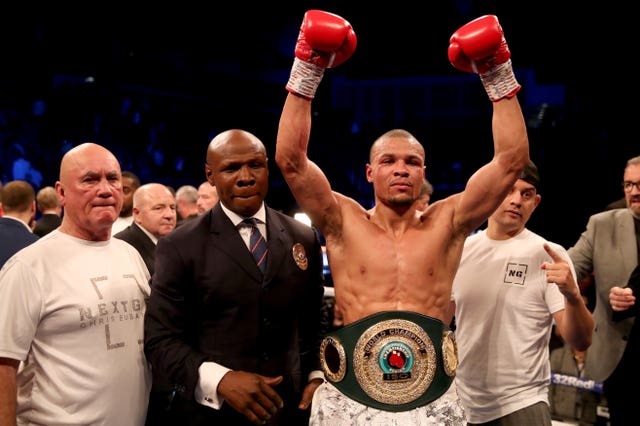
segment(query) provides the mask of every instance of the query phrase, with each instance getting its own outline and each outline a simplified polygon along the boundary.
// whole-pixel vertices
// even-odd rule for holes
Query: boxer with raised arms
[[[438,424],[464,424],[464,412],[453,383],[457,364],[455,340],[448,326],[451,319],[448,309],[452,286],[466,237],[480,226],[500,204],[529,161],[528,138],[524,118],[516,95],[520,88],[512,69],[509,50],[497,17],[490,15],[481,17],[461,27],[450,39],[448,60],[460,70],[479,74],[493,106],[494,157],[470,177],[463,191],[433,203],[421,214],[416,213],[416,203],[425,174],[425,150],[418,140],[406,130],[394,129],[380,136],[371,147],[365,178],[374,185],[375,207],[369,211],[349,196],[334,192],[325,174],[307,155],[311,126],[312,99],[326,69],[340,65],[354,53],[357,43],[355,32],[350,23],[338,15],[318,10],[308,10],[304,17],[296,45],[294,62],[286,88],[288,92],[280,120],[277,137],[276,160],[298,204],[325,236],[337,301],[344,318],[344,327],[326,336],[321,347],[321,358],[327,381],[316,390],[312,404],[311,424],[351,424],[392,419],[400,424],[422,424],[426,421]]]

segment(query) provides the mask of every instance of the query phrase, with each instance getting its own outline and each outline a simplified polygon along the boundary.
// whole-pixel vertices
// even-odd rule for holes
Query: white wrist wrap
[[[294,61],[286,88],[290,92],[295,93],[309,99],[313,99],[317,88],[322,79],[325,68],[301,60],[296,57]]]
[[[519,91],[521,87],[516,80],[512,67],[511,61],[510,59],[505,62],[495,66],[485,73],[480,75],[482,83],[490,99],[494,102],[504,98],[511,98]]]

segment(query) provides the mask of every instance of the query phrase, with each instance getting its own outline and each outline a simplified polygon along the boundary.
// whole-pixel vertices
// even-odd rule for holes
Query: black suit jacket
[[[324,286],[321,245],[315,230],[267,206],[267,235],[269,252],[266,274],[262,275],[240,235],[218,203],[208,212],[187,222],[159,241],[156,250],[155,274],[152,279],[151,294],[145,318],[145,352],[153,367],[167,373],[178,391],[172,407],[173,416],[184,424],[249,424],[245,417],[237,413],[225,403],[220,411],[198,404],[194,399],[199,367],[204,361],[213,361],[234,370],[243,370],[270,376],[284,375],[284,381],[276,389],[285,401],[284,417],[288,408],[297,412],[301,392],[311,371],[319,369],[319,345],[327,326],[323,297]],[[294,248],[306,255],[294,258]],[[295,424],[275,421],[271,424]],[[307,417],[299,423],[309,424]]]
[[[156,244],[151,239],[134,221],[133,223],[121,231],[113,235],[113,237],[126,241],[137,249],[144,261],[152,277],[154,272],[154,268]]]
[[[636,301],[636,303],[627,309],[623,311],[612,311],[612,319],[615,321],[620,321],[630,317],[634,317],[637,316],[640,309],[640,302]],[[638,298],[640,294],[640,265],[638,265],[633,271],[630,277],[626,286],[632,289],[634,295]],[[634,324],[638,323],[638,320]]]
[[[8,259],[21,249],[38,240],[40,238],[27,229],[24,224],[16,220],[4,217],[0,217],[0,269]]]
[[[40,237],[41,237],[56,229],[60,226],[62,222],[62,218],[56,214],[52,213],[46,213],[41,216],[36,222],[33,233]]]

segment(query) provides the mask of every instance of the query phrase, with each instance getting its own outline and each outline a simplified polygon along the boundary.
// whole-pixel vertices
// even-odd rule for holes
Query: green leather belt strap
[[[321,360],[326,379],[348,397],[368,406],[388,411],[404,411],[425,405],[437,399],[448,390],[454,378],[457,365],[457,349],[453,332],[440,320],[417,313],[404,311],[385,311],[364,318],[328,334],[321,344]]]

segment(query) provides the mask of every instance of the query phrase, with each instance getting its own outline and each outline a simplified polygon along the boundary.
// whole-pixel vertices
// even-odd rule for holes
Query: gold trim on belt
[[[328,334],[323,340],[320,350],[322,367],[328,380],[347,396],[368,406],[389,411],[403,411],[427,404],[444,394],[453,380],[457,366],[457,348],[453,332],[442,321],[418,313],[403,311],[385,311],[364,318]]]

